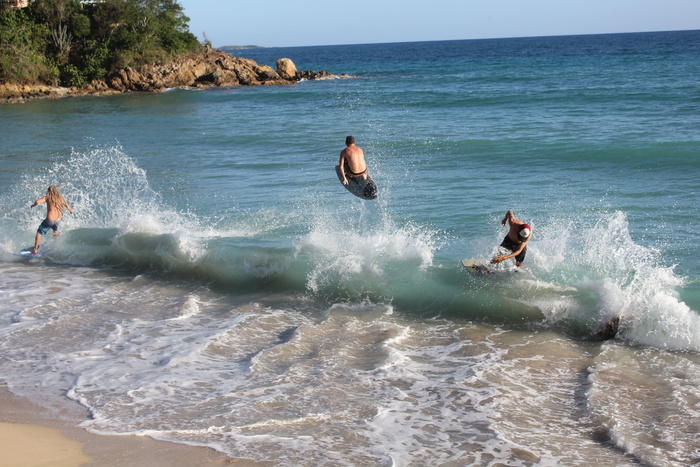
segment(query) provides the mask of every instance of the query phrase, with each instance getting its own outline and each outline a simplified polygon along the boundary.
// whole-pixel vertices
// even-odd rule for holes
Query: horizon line
[[[265,49],[278,48],[324,47],[343,46],[372,45],[385,44],[415,43],[432,42],[468,41],[491,40],[525,39],[534,38],[543,38],[566,37],[589,36],[636,34],[661,33],[684,32],[700,31],[700,29],[678,29],[676,30],[659,30],[637,31],[613,32],[591,33],[569,34],[554,34],[514,36],[489,37],[461,39],[441,39],[419,40],[356,43],[322,44],[306,45],[267,46],[261,45],[228,45],[213,47],[216,49],[229,49],[233,50],[242,49],[267,48]]]

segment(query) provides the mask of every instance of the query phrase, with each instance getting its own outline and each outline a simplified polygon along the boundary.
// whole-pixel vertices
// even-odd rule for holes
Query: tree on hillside
[[[20,10],[8,7],[9,0],[0,0],[0,81],[45,81],[48,73],[61,84],[82,86],[94,79],[101,79],[111,73],[128,66],[138,66],[168,59],[177,54],[196,49],[200,44],[189,31],[187,18],[181,5],[175,0],[107,0],[99,3],[82,5],[79,0],[35,0],[26,8]],[[30,60],[32,65],[21,68],[11,66],[20,56],[25,64]]]
[[[19,10],[12,8],[9,1],[4,0],[0,2],[0,82],[14,82],[20,84],[35,82],[50,82],[54,74],[47,63],[45,56],[45,44],[50,33],[45,24],[35,22],[31,12],[26,9]]]
[[[80,5],[78,1],[62,0],[35,0],[32,4],[31,8],[48,28],[50,32],[51,42],[57,62],[61,65],[67,62],[72,40],[72,35],[70,31],[68,22],[73,12],[71,11]]]
[[[172,52],[180,52],[191,50],[198,42],[195,36],[190,33],[188,23],[190,19],[185,15],[182,7],[176,0],[147,0],[151,5],[152,11],[156,12],[155,16],[159,33],[159,39],[163,48]]]

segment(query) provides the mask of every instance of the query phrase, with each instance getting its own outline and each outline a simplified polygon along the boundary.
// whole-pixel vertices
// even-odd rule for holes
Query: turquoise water
[[[2,107],[0,247],[3,379],[14,392],[38,399],[59,401],[65,392],[93,412],[85,428],[104,433],[134,432],[176,441],[209,445],[236,457],[277,460],[280,464],[412,465],[558,462],[566,465],[683,464],[697,453],[695,401],[700,377],[700,262],[693,253],[700,212],[698,189],[700,32],[686,32],[243,50],[231,51],[273,66],[278,58],[290,57],[299,69],[353,74],[356,78],[271,87],[247,87],[40,101]],[[471,277],[459,264],[460,258],[491,258],[506,232],[499,222],[509,208],[535,229],[522,272],[506,263],[494,277]],[[44,212],[28,207],[51,184],[59,185],[76,212],[64,219],[59,240],[44,238],[42,259],[22,260],[10,254],[29,245]],[[371,203],[351,196],[338,182],[333,169],[348,133],[363,147],[381,196]],[[612,317],[622,317],[617,339],[602,343],[591,338]],[[614,394],[630,394],[636,416]],[[658,409],[677,415],[658,422]]]

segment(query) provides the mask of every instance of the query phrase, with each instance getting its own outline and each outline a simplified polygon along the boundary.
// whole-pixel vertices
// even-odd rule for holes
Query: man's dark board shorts
[[[500,246],[508,249],[512,252],[516,251],[520,247],[520,243],[513,242],[507,234]],[[521,253],[515,257],[516,263],[522,263],[524,260],[526,255],[527,247],[525,247]]]

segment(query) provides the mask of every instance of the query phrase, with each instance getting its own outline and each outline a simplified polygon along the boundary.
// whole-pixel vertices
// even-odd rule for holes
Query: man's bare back
[[[351,135],[346,138],[346,147],[340,154],[340,158],[339,163],[343,177],[342,181],[344,185],[348,184],[347,176],[352,177],[361,177],[364,179],[368,178],[366,176],[367,168],[363,150],[355,144],[355,140]]]

